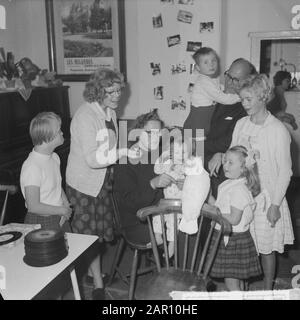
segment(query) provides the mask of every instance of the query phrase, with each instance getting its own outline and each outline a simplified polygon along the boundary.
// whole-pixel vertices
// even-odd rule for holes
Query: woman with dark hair
[[[147,206],[155,205],[163,196],[163,189],[175,181],[172,177],[166,174],[156,175],[154,172],[154,164],[159,153],[161,130],[164,124],[157,114],[157,109],[142,115],[137,118],[132,128],[135,132],[138,137],[137,142],[130,148],[138,151],[139,157],[133,161],[129,158],[126,164],[119,164],[114,167],[114,185],[113,189],[121,211],[121,221],[122,227],[133,227],[139,225],[136,229],[144,243],[150,243],[150,237],[147,224],[142,223],[136,216],[137,210]],[[134,131],[131,131],[130,136]]]
[[[291,80],[291,76],[290,72],[284,71],[278,71],[273,78],[274,87],[273,91],[273,95],[271,99],[267,105],[267,109],[275,116],[280,120],[289,124],[293,127],[295,131],[298,127],[295,119],[292,114],[286,112],[287,104],[285,99],[284,92],[288,90],[290,86]]]
[[[122,74],[108,69],[98,69],[90,78],[90,80],[86,83],[83,95],[85,102],[76,112],[71,123],[71,143],[66,172],[66,189],[68,198],[74,208],[74,216],[72,222],[73,231],[77,233],[98,235],[100,242],[113,240],[113,220],[112,207],[108,193],[111,188],[112,173],[111,166],[118,158],[118,154],[116,149],[118,132],[115,110],[118,106],[122,90],[124,83]],[[104,299],[104,293],[99,251],[92,259],[89,269],[89,274],[92,275],[94,284],[93,299],[95,300]],[[115,151],[111,157],[104,156],[106,150]]]

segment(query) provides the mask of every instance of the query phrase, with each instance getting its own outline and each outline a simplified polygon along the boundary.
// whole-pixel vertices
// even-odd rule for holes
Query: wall
[[[139,90],[133,94],[138,93],[139,113],[147,112],[154,108],[159,108],[161,117],[167,124],[182,125],[189,111],[189,95],[187,91],[188,85],[190,81],[190,64],[194,62],[191,57],[193,53],[186,50],[188,41],[201,42],[203,46],[209,46],[214,48],[218,53],[220,48],[220,0],[200,1],[194,1],[193,5],[178,4],[178,0],[173,3],[162,3],[159,1],[139,0],[137,3],[137,27],[138,31],[137,38],[137,50],[133,56],[138,58],[138,68]],[[177,17],[179,10],[190,11],[193,15],[191,24],[178,21]],[[199,33],[200,22],[209,22],[214,21],[214,28],[213,32]],[[180,34],[181,41],[179,45],[168,47],[167,37]],[[186,110],[175,109],[171,109],[172,100],[179,101],[182,99],[186,102]],[[171,71],[172,65],[177,65],[181,63],[186,68],[186,72],[171,75]],[[162,17],[162,28],[153,28],[152,18],[160,14]],[[163,100],[156,100],[154,94],[154,87],[163,86]],[[150,67],[151,62],[160,64],[161,73],[154,76]]]
[[[291,12],[292,7],[300,1],[292,0],[250,0],[222,0],[227,4],[223,6],[222,20],[224,24],[223,26],[226,31],[225,37],[223,43],[222,52],[224,53],[223,57],[226,66],[229,66],[233,60],[239,57],[250,59],[250,40],[248,36],[249,32],[260,32],[275,31],[292,30],[291,21],[293,16]]]

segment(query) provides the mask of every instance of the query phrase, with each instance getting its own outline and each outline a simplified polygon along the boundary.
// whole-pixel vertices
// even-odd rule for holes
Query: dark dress
[[[113,166],[107,167],[107,170],[103,185],[97,197],[94,197],[80,192],[67,185],[66,188],[66,193],[68,198],[74,209],[74,215],[71,223],[73,232],[83,234],[91,234],[99,236],[99,241],[112,241],[114,237],[113,209],[111,201],[110,192],[112,188],[113,174]],[[116,132],[112,119],[111,121],[105,121],[107,129],[110,129]]]
[[[139,220],[136,214],[138,210],[144,207],[154,205],[163,197],[163,189],[153,189],[150,184],[150,180],[156,176],[154,172],[154,164],[149,163],[145,164],[141,163],[133,164],[128,159],[127,164],[117,164],[114,168],[114,183],[113,188],[119,208],[122,227],[132,231],[134,234],[136,239],[140,239],[144,243],[149,243],[150,239],[148,227],[146,221],[145,223]]]

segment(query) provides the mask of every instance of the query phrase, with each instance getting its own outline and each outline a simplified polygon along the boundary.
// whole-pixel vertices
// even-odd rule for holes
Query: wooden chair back
[[[164,215],[174,215],[174,258],[174,264],[173,268],[194,273],[199,277],[200,275],[204,278],[206,278],[209,272],[216,254],[219,243],[222,235],[231,233],[231,226],[227,220],[218,215],[215,207],[205,204],[202,209],[198,221],[198,230],[196,235],[183,234],[183,253],[179,254],[179,249],[178,242],[179,238],[178,221],[177,219],[178,215],[182,213],[180,200],[173,200],[161,199],[157,206],[152,206],[140,209],[137,214],[140,219],[147,219],[153,250],[153,252],[158,272],[160,272],[162,268],[159,256],[158,249],[153,230],[152,218],[156,215],[160,216],[162,228],[163,248],[163,255],[165,263],[165,268],[169,269],[171,266],[168,250],[168,244],[166,234],[166,229]],[[216,223],[220,224],[220,231],[215,242],[210,254],[208,256],[208,252]],[[191,248],[190,239],[193,235],[194,241]],[[208,220],[204,224],[204,219]],[[203,234],[205,239],[203,244]]]

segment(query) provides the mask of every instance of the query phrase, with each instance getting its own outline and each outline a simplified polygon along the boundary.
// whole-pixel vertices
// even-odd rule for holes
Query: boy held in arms
[[[59,116],[52,112],[42,112],[32,119],[30,126],[30,134],[34,147],[22,166],[20,178],[20,182],[21,190],[25,200],[28,211],[24,222],[30,224],[41,224],[42,229],[57,229],[61,227],[66,231],[70,231],[69,219],[72,212],[71,208],[61,184],[60,161],[59,157],[54,151],[58,146],[62,145],[64,141],[63,134],[61,130],[61,120]]]

